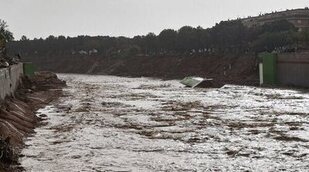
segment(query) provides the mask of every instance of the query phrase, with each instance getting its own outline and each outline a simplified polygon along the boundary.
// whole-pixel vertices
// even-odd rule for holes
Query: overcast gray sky
[[[309,0],[0,0],[0,18],[8,22],[9,28],[14,34],[15,38],[18,39],[25,34],[28,38],[41,37],[45,38],[50,35],[62,35],[66,36],[87,35],[95,36],[96,35],[127,36],[131,37],[135,35],[147,34],[149,32],[153,32],[157,34],[162,30],[166,28],[178,29],[184,25],[210,27],[221,20],[234,19],[238,17],[254,16],[262,13],[297,8],[303,8],[309,5]]]

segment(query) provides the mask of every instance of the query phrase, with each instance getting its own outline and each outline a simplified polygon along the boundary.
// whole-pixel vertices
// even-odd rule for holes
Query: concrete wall
[[[13,95],[17,88],[20,81],[20,78],[23,74],[23,66],[21,62],[20,64],[9,66],[11,67],[5,68],[1,68],[0,71],[0,100],[2,100],[8,95]]]
[[[309,52],[303,52],[301,53],[292,53],[280,54],[278,55],[277,72],[277,79],[280,85],[294,86],[309,87]]]

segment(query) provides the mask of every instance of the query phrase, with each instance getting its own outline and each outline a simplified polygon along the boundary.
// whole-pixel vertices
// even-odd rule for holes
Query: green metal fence
[[[24,75],[31,76],[33,76],[36,71],[36,68],[34,64],[32,63],[23,63],[23,65]]]
[[[268,85],[276,85],[277,83],[277,54],[271,53],[262,53],[258,55],[263,64],[263,73],[262,71],[263,77],[263,84]]]

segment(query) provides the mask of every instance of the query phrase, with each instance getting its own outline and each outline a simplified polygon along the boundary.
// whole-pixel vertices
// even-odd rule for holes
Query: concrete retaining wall
[[[17,88],[20,81],[20,78],[23,74],[23,66],[21,62],[20,64],[9,66],[11,67],[5,68],[1,68],[0,71],[0,100],[2,100],[8,95],[13,95]]]
[[[279,83],[280,84],[290,86],[294,86],[309,87],[309,52],[304,52],[300,53],[293,53],[279,54],[278,58],[277,67],[277,79]]]

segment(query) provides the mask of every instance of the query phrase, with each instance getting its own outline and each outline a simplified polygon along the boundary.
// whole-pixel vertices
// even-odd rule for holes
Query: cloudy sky
[[[309,5],[309,0],[0,0],[0,18],[7,22],[16,39],[19,39],[23,34],[30,38],[46,37],[50,35],[62,35],[66,36],[87,35],[93,35],[127,36],[131,37],[135,35],[147,34],[149,32],[153,32],[157,34],[162,30],[166,28],[178,29],[182,26],[186,25],[195,26],[210,27],[221,20],[234,19],[239,17],[254,16],[262,13],[297,8],[303,8]]]

